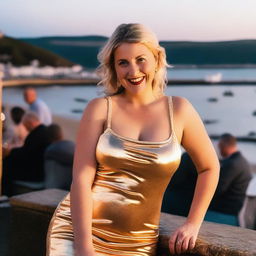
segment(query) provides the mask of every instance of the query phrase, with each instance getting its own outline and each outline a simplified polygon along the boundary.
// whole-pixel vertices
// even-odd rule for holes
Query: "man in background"
[[[250,166],[248,162],[241,153],[238,149],[237,144],[236,138],[232,135],[227,132],[220,137],[218,145],[220,153],[223,158],[221,162],[220,176],[218,185],[214,196],[209,208],[209,211],[207,212],[205,220],[211,221],[233,225],[238,225],[238,221],[237,216],[242,207],[245,197],[246,190],[248,186],[249,182],[251,178]]]
[[[3,192],[5,195],[12,196],[12,188],[14,181],[43,182],[44,180],[44,154],[46,149],[50,143],[47,127],[41,123],[37,115],[33,112],[27,112],[23,117],[22,122],[28,131],[29,133],[26,138],[22,147],[13,148],[10,152],[8,156],[4,158],[3,165]]]
[[[38,98],[35,89],[31,88],[26,88],[24,92],[24,99],[27,104],[29,104],[29,110],[35,112],[39,118],[41,122],[45,125],[50,125],[52,122],[52,116],[50,110],[44,101]]]

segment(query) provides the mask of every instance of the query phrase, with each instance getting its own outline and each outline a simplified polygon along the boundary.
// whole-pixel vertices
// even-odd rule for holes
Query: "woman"
[[[73,180],[70,194],[60,203],[51,222],[48,234],[48,255],[52,256],[69,255],[84,256],[107,255],[122,255],[151,256],[156,255],[156,245],[158,237],[158,227],[162,197],[165,189],[171,177],[179,165],[180,157],[180,143],[187,150],[196,165],[199,175],[195,195],[187,221],[172,234],[170,240],[170,253],[179,253],[193,248],[204,216],[217,184],[219,167],[216,154],[198,115],[189,102],[185,98],[164,96],[166,69],[167,64],[164,49],[160,46],[154,34],[140,24],[122,24],[115,31],[105,46],[99,54],[100,65],[99,70],[106,93],[109,97],[93,99],[86,108],[82,118],[78,134],[73,171]]]

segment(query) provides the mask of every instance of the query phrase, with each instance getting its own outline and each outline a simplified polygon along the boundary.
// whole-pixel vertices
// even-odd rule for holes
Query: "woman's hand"
[[[175,231],[171,236],[169,242],[169,247],[171,254],[179,254],[184,252],[188,250],[192,250],[194,248],[195,244],[198,234],[200,226],[190,223],[187,222],[184,224],[176,230]]]

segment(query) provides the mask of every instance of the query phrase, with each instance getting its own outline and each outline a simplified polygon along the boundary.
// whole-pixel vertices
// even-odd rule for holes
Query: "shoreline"
[[[76,85],[82,85],[87,86],[96,85],[98,84],[100,80],[96,78],[77,79],[65,78],[59,79],[49,78],[22,78],[18,79],[4,79],[3,82],[3,87],[14,87],[37,86],[42,86],[61,85],[65,86]],[[193,86],[194,85],[230,85],[234,86],[239,85],[256,85],[256,80],[226,80],[218,82],[212,82],[206,81],[203,79],[187,80],[189,79],[171,79],[173,80],[168,80],[167,85]]]

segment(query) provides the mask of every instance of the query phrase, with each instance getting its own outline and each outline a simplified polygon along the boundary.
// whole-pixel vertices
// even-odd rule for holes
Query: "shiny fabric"
[[[111,128],[111,98],[108,96],[108,113],[107,128],[103,134],[99,138],[96,150],[96,155],[98,166],[95,179],[92,190],[93,194],[93,217],[92,224],[93,242],[97,255],[132,256],[153,256],[156,252],[156,246],[158,238],[158,229],[162,198],[170,179],[176,170],[179,164],[181,155],[181,150],[173,129],[172,106],[171,98],[168,98],[170,113],[171,136],[167,140],[159,142],[141,141],[128,138],[116,134]],[[73,243],[73,234],[70,210],[70,198],[69,193],[60,204],[56,210],[49,227],[47,241],[47,256],[74,256]]]

